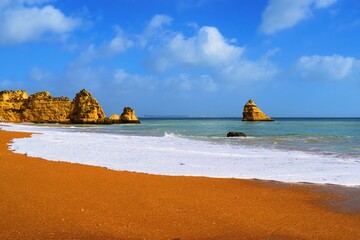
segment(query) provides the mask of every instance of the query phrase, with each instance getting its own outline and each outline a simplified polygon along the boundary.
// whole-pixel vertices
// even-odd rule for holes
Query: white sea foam
[[[220,177],[235,178],[252,178],[290,182],[330,183],[351,186],[360,186],[360,164],[357,159],[345,159],[296,151],[283,151],[212,143],[176,137],[172,134],[165,133],[163,137],[127,136],[86,132],[65,131],[51,127],[43,127],[24,125],[6,124],[0,126],[4,130],[35,132],[43,134],[35,134],[30,138],[15,139],[10,146],[11,150],[18,153],[25,153],[30,156],[39,157],[50,160],[61,161],[106,167],[111,169],[132,171],[156,174],[173,175]]]

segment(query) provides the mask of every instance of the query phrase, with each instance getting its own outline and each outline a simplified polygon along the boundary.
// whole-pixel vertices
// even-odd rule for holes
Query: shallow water
[[[355,157],[360,158],[360,119],[277,119],[273,122],[244,122],[237,118],[225,118],[221,119],[209,118],[201,119],[142,119],[142,125],[112,125],[90,128],[79,126],[79,131],[86,131],[125,135],[142,136],[159,136],[169,135],[226,144],[236,144],[249,146],[291,150],[296,150],[337,155],[344,157]],[[237,131],[246,133],[249,138],[242,138],[230,139],[226,138],[226,133],[231,131]]]
[[[9,125],[1,128],[24,131],[42,132],[42,135],[35,135],[30,139],[16,139],[11,147],[14,151],[51,160],[67,161],[106,167],[113,169],[170,175],[184,175],[218,177],[253,178],[291,182],[302,182],[329,183],[356,186],[360,186],[360,119],[278,119],[274,122],[243,122],[239,119],[142,119],[142,125],[109,125],[103,126],[95,125],[53,125],[49,126],[39,125]],[[245,133],[249,136],[245,138],[226,138],[226,133],[230,131],[240,131]]]

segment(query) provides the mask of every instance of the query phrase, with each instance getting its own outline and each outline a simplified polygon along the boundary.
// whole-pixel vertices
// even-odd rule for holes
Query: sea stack
[[[123,110],[123,112],[120,117],[120,121],[123,123],[140,123],[139,119],[137,118],[135,114],[135,110],[129,107],[125,107]]]
[[[273,119],[272,119],[260,110],[252,99],[251,99],[245,104],[243,112],[243,121],[273,121]]]
[[[96,123],[104,121],[105,117],[104,111],[96,99],[85,89],[84,89],[77,93],[75,98],[72,104],[73,106],[72,113],[71,111],[70,118],[72,123],[89,124],[96,124]]]

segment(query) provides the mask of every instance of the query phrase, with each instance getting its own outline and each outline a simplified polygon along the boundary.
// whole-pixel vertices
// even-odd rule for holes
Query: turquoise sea
[[[274,122],[247,122],[241,121],[241,118],[150,118],[146,119],[141,119],[141,125],[110,125],[79,128],[78,131],[86,131],[125,135],[144,136],[162,136],[167,135],[213,142],[224,144],[243,145],[255,147],[263,147],[271,149],[296,150],[308,152],[314,152],[329,155],[334,155],[345,158],[349,157],[354,158],[360,158],[360,118],[276,118]],[[226,134],[231,131],[238,131],[246,134],[247,138],[226,138]]]
[[[332,119],[278,118],[273,122],[244,122],[239,118],[172,118],[152,119],[141,119],[142,124],[114,125],[53,125],[31,124],[6,124],[0,127],[7,130],[34,132],[42,134],[33,134],[31,138],[14,139],[9,148],[16,152],[55,161],[61,161],[105,167],[115,170],[122,170],[156,174],[183,176],[196,176],[238,178],[252,178],[290,182],[305,182],[339,184],[349,186],[360,186],[360,119]],[[226,134],[231,131],[237,131],[245,133],[248,137],[227,138]]]

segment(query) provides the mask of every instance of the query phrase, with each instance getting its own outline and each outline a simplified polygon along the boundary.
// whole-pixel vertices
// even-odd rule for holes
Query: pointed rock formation
[[[96,99],[92,97],[92,95],[85,89],[84,89],[77,93],[75,98],[72,104],[72,111],[70,117],[71,122],[74,123],[80,123],[93,124],[99,122],[97,121],[103,122],[105,118],[105,116],[104,112],[102,108]]]
[[[125,107],[123,110],[123,112],[120,117],[120,122],[123,123],[140,123],[139,119],[137,118],[135,114],[135,110],[129,107]]]
[[[243,112],[243,121],[273,121],[273,119],[272,119],[265,114],[256,106],[255,102],[251,99],[245,104]]]

